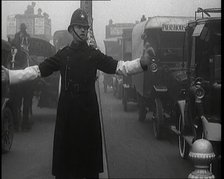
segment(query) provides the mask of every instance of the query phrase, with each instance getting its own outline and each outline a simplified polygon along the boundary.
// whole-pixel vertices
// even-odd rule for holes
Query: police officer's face
[[[73,26],[73,31],[72,35],[73,33],[73,38],[78,41],[85,41],[89,38],[87,36],[88,32],[88,28],[89,27],[80,25],[77,25]],[[76,34],[74,32],[75,30]],[[78,35],[79,37],[76,36]]]

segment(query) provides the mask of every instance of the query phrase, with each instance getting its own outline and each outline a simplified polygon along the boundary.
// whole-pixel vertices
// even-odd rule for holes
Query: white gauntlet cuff
[[[10,84],[15,84],[27,81],[30,81],[36,79],[36,78],[41,76],[40,73],[39,67],[36,64],[35,66],[31,66],[26,68],[22,70],[9,70],[9,80]]]
[[[143,70],[140,63],[140,58],[137,58],[137,59],[130,61],[118,61],[117,67],[116,69],[116,73],[118,74],[122,74],[126,76],[130,74],[130,75],[142,72]]]

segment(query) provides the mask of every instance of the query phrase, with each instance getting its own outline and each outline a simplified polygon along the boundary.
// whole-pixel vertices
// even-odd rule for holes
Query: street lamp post
[[[93,31],[93,25],[92,10],[92,0],[89,0],[85,1],[81,0],[80,3],[80,8],[84,10],[87,13],[88,17],[88,21],[90,25],[90,27],[88,31],[88,44],[96,48],[97,48],[97,46]]]

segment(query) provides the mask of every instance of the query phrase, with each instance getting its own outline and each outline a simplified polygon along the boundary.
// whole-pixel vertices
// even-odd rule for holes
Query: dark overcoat
[[[117,61],[112,58],[105,55],[99,51],[89,46],[85,43],[79,44],[72,43],[71,45],[64,48],[56,53],[56,55],[47,59],[40,64],[39,67],[42,77],[48,76],[54,72],[59,70],[61,74],[61,91],[58,104],[57,112],[57,116],[54,136],[53,159],[53,170],[52,168],[53,175],[59,175],[68,174],[80,177],[94,175],[103,171],[102,142],[100,118],[99,113],[99,109],[95,87],[96,73],[98,69],[106,73],[112,74],[116,73]]]

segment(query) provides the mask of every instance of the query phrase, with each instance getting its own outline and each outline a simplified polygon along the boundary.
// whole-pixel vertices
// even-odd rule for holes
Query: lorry
[[[172,16],[157,16],[148,18],[148,20],[136,24],[132,32],[132,59],[140,58],[143,53],[144,47],[147,43],[153,48],[156,54],[155,54],[147,71],[132,76],[132,81],[137,93],[138,111],[138,117],[139,121],[145,121],[147,113],[151,113],[153,125],[153,131],[156,138],[159,139],[163,138],[166,130],[176,123],[174,116],[174,110],[177,104],[177,101],[182,98],[182,93],[181,89],[186,86],[185,71],[180,70],[187,64],[183,59],[183,47],[185,27],[189,20],[193,19],[193,17],[186,17],[180,16],[176,17]]]

